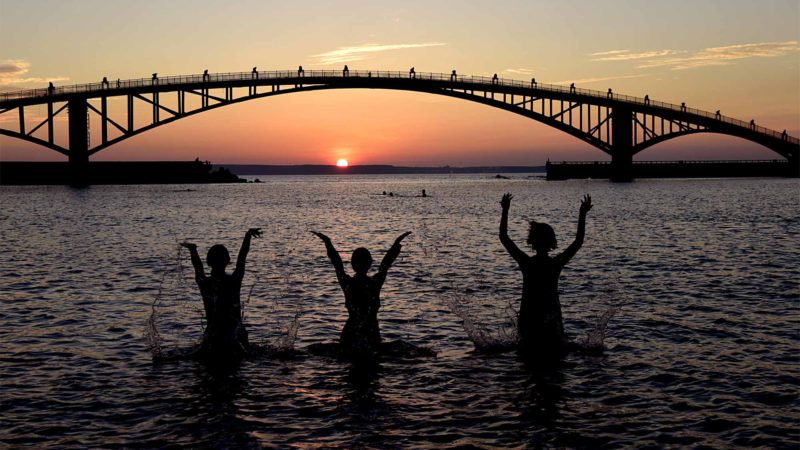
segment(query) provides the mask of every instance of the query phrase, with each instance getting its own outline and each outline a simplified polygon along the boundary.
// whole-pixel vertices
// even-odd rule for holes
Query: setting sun
[[[341,167],[348,167],[348,161],[345,159],[340,159],[336,161],[336,166]]]

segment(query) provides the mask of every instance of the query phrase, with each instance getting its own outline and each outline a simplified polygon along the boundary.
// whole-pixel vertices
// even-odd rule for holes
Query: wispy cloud
[[[590,54],[590,56],[604,56],[625,53],[629,52],[629,50],[609,50],[611,51],[598,52]]]
[[[51,77],[30,77],[24,76],[29,72],[29,68],[31,64],[27,61],[19,59],[8,60],[0,61],[0,86],[6,86],[30,83],[43,83],[51,81],[54,82],[68,80],[68,78],[59,76]]]
[[[568,80],[549,82],[547,83],[554,84],[568,84],[572,83],[579,84],[588,84],[605,81],[636,78],[640,78],[646,76],[643,74],[634,74],[630,75],[624,75],[603,77],[591,78],[580,79]]]
[[[448,45],[446,43],[436,42],[429,42],[425,43],[397,44],[367,44],[355,46],[340,47],[336,49],[322,53],[311,55],[312,58],[315,58],[317,63],[325,65],[332,64],[343,63],[367,59],[370,54],[389,51],[406,49],[431,47]]]
[[[624,61],[639,61],[637,68],[642,69],[666,67],[675,70],[681,70],[700,67],[728,65],[737,60],[756,58],[779,57],[800,51],[800,44],[796,41],[786,41],[784,42],[770,42],[743,44],[708,48],[693,52],[667,49],[639,52],[631,52],[627,50],[613,50],[589,54],[591,61],[615,62]]]
[[[507,73],[522,75],[534,75],[535,73],[534,69],[524,68],[517,68],[515,69],[505,69],[504,72]]]
[[[644,59],[649,59],[678,54],[683,52],[673,50],[666,49],[662,50],[650,51],[645,52],[633,53],[627,50],[617,50],[590,54],[593,58],[590,61],[622,61]]]
[[[719,47],[706,48],[688,57],[660,59],[646,62],[637,68],[669,67],[675,70],[680,70],[708,66],[728,65],[737,60],[752,58],[762,58],[779,57],[800,51],[800,46],[797,41],[788,41],[784,42],[774,42],[743,44]]]

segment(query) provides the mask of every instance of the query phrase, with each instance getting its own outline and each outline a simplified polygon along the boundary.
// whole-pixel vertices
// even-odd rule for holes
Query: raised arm
[[[587,213],[592,207],[591,198],[589,195],[585,195],[581,203],[577,228],[576,237],[572,244],[569,246],[557,257],[562,264],[566,264],[577,252],[583,244],[585,232],[585,222]]]
[[[502,208],[502,210],[499,233],[500,240],[507,251],[519,264],[526,260],[527,256],[523,251],[518,248],[516,244],[512,241],[508,235],[508,213],[510,208],[510,204],[513,197],[510,193],[506,193],[502,198],[500,203]]]
[[[340,286],[347,277],[342,260],[340,255],[333,245],[329,237],[322,233],[314,231],[310,232],[320,238],[326,246],[327,254],[335,270],[338,279]]]
[[[233,273],[234,276],[243,277],[245,269],[246,261],[250,247],[251,237],[259,238],[261,235],[261,228],[251,228],[246,233],[241,246],[237,259],[236,267]]]
[[[195,271],[195,278],[198,282],[204,279],[205,277],[204,267],[201,259],[197,251],[197,247],[195,244],[186,242],[179,244],[183,247],[188,249],[191,257],[191,261]]]
[[[402,247],[401,243],[404,238],[411,234],[411,232],[405,232],[398,237],[390,248],[385,255],[379,267],[378,274],[385,277],[386,274],[396,259],[398,257]]]

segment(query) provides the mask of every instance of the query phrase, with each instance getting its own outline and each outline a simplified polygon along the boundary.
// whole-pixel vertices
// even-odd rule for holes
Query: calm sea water
[[[800,419],[800,284],[800,183],[796,180],[642,180],[629,184],[588,181],[548,182],[518,174],[507,180],[471,176],[262,177],[262,184],[181,186],[96,186],[82,191],[58,187],[0,187],[0,446],[50,448],[119,446],[413,448],[497,447],[750,446],[798,448]],[[366,373],[336,360],[308,356],[244,361],[238,369],[221,375],[191,361],[154,364],[143,337],[152,309],[166,349],[190,346],[202,335],[202,308],[189,272],[188,255],[176,245],[185,239],[198,243],[203,254],[211,244],[224,243],[235,255],[246,228],[263,227],[265,236],[253,242],[243,293],[251,341],[275,342],[300,312],[296,349],[337,338],[346,317],[343,299],[321,243],[308,230],[327,232],[347,260],[352,249],[366,245],[378,260],[400,232],[413,231],[384,288],[380,318],[384,339],[401,339],[436,349],[438,358],[386,361]],[[512,354],[478,354],[448,304],[459,299],[475,322],[499,330],[517,304],[522,279],[496,237],[503,192],[514,193],[509,230],[522,247],[528,219],[552,223],[563,249],[573,238],[581,195],[591,193],[596,206],[589,214],[586,243],[562,275],[561,290],[567,332],[579,340],[609,308],[620,308],[609,324],[604,356],[570,355],[559,368],[527,367]],[[415,196],[424,187],[432,197],[382,197],[382,190]]]

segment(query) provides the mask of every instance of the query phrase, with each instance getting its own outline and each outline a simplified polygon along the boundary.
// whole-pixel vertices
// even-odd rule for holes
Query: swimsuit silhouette
[[[311,232],[321,239],[325,244],[328,256],[335,270],[338,281],[345,296],[345,305],[348,311],[349,315],[340,337],[340,353],[358,356],[365,356],[373,354],[378,351],[381,344],[381,340],[377,316],[380,305],[380,291],[386,279],[388,271],[400,252],[401,248],[401,242],[410,232],[404,233],[397,238],[392,246],[384,256],[377,273],[371,276],[366,275],[373,262],[370,252],[365,248],[358,248],[352,253],[351,263],[355,273],[354,277],[345,272],[342,260],[338,252],[334,247],[329,237],[320,232]]]
[[[585,230],[585,217],[592,206],[590,196],[586,195],[581,204],[576,237],[573,243],[563,252],[555,256],[550,256],[548,251],[555,250],[557,242],[552,228],[547,224],[531,221],[527,242],[537,253],[531,257],[518,248],[508,235],[507,228],[508,213],[513,195],[505,194],[501,200],[502,212],[499,234],[502,244],[517,263],[523,275],[523,289],[518,321],[519,345],[522,353],[534,356],[562,356],[568,344],[564,331],[558,289],[558,279],[563,268],[582,246]]]
[[[245,271],[245,264],[250,245],[251,237],[257,238],[261,236],[260,228],[252,228],[246,232],[238,256],[235,270],[230,274],[225,273],[225,268],[230,262],[230,256],[225,246],[218,244],[211,247],[208,252],[207,262],[211,269],[210,277],[206,275],[195,244],[186,242],[181,245],[189,249],[195,272],[195,280],[200,290],[205,311],[207,324],[199,353],[204,356],[216,358],[243,356],[251,352],[247,332],[242,321],[240,291]]]

